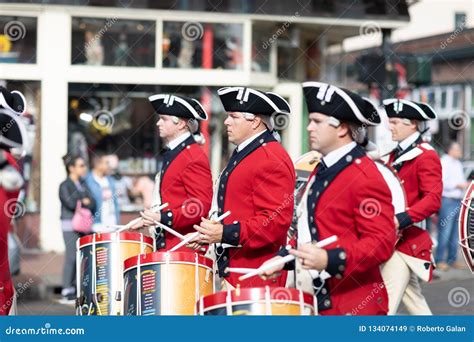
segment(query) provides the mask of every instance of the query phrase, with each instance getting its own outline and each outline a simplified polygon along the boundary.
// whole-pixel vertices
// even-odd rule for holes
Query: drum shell
[[[127,232],[119,233],[94,234],[83,237],[78,240],[78,260],[77,264],[79,267],[77,283],[78,283],[78,300],[80,304],[79,314],[84,315],[122,315],[122,306],[121,301],[116,300],[116,293],[123,290],[123,264],[124,260],[141,253],[151,253],[153,250],[153,239],[139,233]],[[96,288],[94,292],[92,281],[93,277],[93,255],[94,245],[95,243],[96,265]],[[93,292],[98,293],[98,305],[94,304]]]
[[[125,261],[124,272],[124,315],[137,315],[137,271],[139,262],[141,278],[141,294],[140,298],[141,315],[195,315],[196,303],[200,296],[205,296],[214,293],[213,261],[197,253],[181,252],[156,252],[150,254],[133,257]]]

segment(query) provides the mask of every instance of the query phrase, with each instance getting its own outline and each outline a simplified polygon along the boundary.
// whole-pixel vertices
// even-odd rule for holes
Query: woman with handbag
[[[66,180],[61,183],[59,190],[59,195],[61,203],[61,223],[65,245],[65,259],[64,263],[61,299],[61,303],[74,303],[76,295],[75,281],[76,273],[76,243],[77,239],[87,234],[92,232],[92,227],[93,221],[92,212],[94,212],[96,204],[85,182],[82,178],[86,176],[87,172],[87,167],[83,158],[77,156],[65,155],[63,160],[68,176]]]

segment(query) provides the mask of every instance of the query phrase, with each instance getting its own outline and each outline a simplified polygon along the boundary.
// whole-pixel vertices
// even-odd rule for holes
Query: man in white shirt
[[[464,265],[456,261],[458,249],[458,232],[457,225],[461,199],[465,190],[469,184],[465,178],[461,161],[462,153],[461,147],[457,142],[452,142],[449,146],[448,153],[441,158],[443,182],[442,204],[439,212],[438,231],[438,244],[435,259],[439,269],[445,271],[451,266],[455,268],[462,268]]]

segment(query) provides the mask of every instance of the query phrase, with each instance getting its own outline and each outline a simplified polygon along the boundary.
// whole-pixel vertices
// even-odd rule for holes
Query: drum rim
[[[95,242],[99,242],[102,243],[119,241],[128,242],[141,242],[143,239],[143,243],[144,243],[153,247],[153,238],[140,233],[128,232],[120,232],[119,235],[120,239],[116,239],[115,237],[112,237],[112,235],[116,235],[118,233],[96,233],[92,234],[79,238],[79,248],[84,247],[93,243],[94,241],[94,234],[95,236]]]
[[[185,252],[181,251],[177,252],[163,252],[158,251],[156,252],[141,254],[125,259],[124,264],[124,273],[130,269],[136,267],[138,263],[138,258],[140,258],[140,266],[158,263],[164,263],[166,260],[165,255],[169,253],[170,257],[169,261],[172,263],[177,263],[196,264],[195,257],[198,254],[198,265],[209,268],[211,271],[213,267],[213,260],[198,253],[192,252]]]
[[[236,304],[245,301],[250,301],[254,302],[256,301],[265,300],[265,295],[266,287],[251,287],[249,288],[245,288],[230,291],[231,295],[232,304]],[[271,300],[276,300],[288,302],[297,302],[299,305],[300,295],[300,290],[292,288],[278,287],[270,287],[270,294]],[[203,310],[207,310],[208,307],[219,305],[226,305],[227,299],[227,291],[223,291],[205,296],[202,299]],[[303,291],[303,302],[308,305],[313,306],[314,302],[312,295]],[[278,298],[273,298],[284,290],[286,294],[290,293],[290,298],[286,298],[282,299]],[[240,294],[237,299],[236,291],[240,291]],[[258,295],[258,299],[254,298]]]
[[[249,300],[237,302],[232,302],[232,305],[236,305],[257,304],[261,304],[265,305],[265,299],[260,299],[257,301],[253,300]],[[294,305],[298,305],[299,307],[300,303],[298,299],[298,301],[292,300],[272,300],[271,304],[281,305],[282,303]],[[227,304],[225,303],[221,303],[223,304],[216,304],[212,306],[206,307],[205,306],[202,310],[203,313],[217,309],[227,308]],[[314,305],[313,303],[309,303],[303,302],[303,306],[307,307],[313,310],[314,312]],[[199,306],[200,304],[198,300],[197,306],[197,310],[199,313]]]

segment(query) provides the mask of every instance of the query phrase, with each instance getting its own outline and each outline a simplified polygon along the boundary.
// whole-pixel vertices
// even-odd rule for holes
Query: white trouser
[[[12,298],[12,304],[9,311],[8,315],[11,316],[16,316],[17,314],[17,294],[15,289]]]
[[[402,301],[411,315],[433,315],[427,303],[425,298],[421,292],[418,276],[411,270],[399,254],[400,253],[396,251],[390,259],[382,266],[381,271],[382,275],[387,291],[389,299],[389,315],[394,315],[396,314],[401,301]]]

